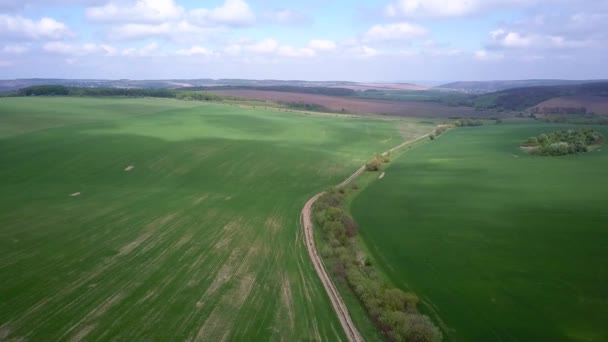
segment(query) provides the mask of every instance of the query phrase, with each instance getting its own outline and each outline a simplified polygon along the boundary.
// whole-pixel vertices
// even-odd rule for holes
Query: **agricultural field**
[[[440,117],[444,118],[455,117],[469,117],[500,116],[505,114],[477,111],[471,107],[454,107],[432,102],[418,101],[395,101],[372,99],[366,99],[298,93],[280,92],[259,90],[239,89],[233,90],[213,90],[208,92],[227,96],[236,97],[254,100],[289,103],[312,104],[323,107],[329,111],[336,112],[343,112],[361,114],[369,114],[367,113],[412,117]]]
[[[59,340],[211,340],[345,340],[344,334],[306,252],[298,217],[305,202],[314,194],[343,180],[370,157],[420,133],[422,124],[415,121],[383,120],[333,115],[306,115],[207,103],[160,99],[33,97],[0,99],[0,295],[0,339],[40,341]]]
[[[530,122],[509,122],[499,125],[453,129],[435,140],[403,154],[385,170],[385,176],[369,185],[354,199],[351,208],[362,236],[377,264],[395,285],[414,292],[426,303],[426,312],[443,321],[447,340],[476,341],[608,341],[608,290],[605,285],[608,281],[608,183],[605,178],[608,165],[608,147],[604,146],[589,153],[559,157],[529,156],[518,147],[528,137],[563,129],[579,127]],[[607,135],[608,128],[601,126],[593,128]]]

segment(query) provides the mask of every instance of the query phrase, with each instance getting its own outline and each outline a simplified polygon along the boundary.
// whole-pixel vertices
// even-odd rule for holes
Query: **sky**
[[[415,81],[423,82],[469,80],[522,79],[608,79],[608,0],[314,0],[298,1],[252,0],[0,0],[0,79],[28,78],[166,79],[223,78],[373,81]]]

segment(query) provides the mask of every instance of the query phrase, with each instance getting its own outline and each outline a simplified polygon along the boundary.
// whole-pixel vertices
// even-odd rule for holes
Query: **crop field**
[[[387,149],[420,132],[420,123],[330,116],[303,115],[223,105],[160,99],[39,98],[0,98],[0,306],[0,339],[40,341],[67,340],[123,340],[134,341],[171,340],[334,340],[346,338],[306,253],[298,220],[301,208],[311,195],[339,182],[365,162],[370,155]]]
[[[608,145],[583,155],[559,157],[535,157],[523,153],[518,145],[528,137],[571,127],[560,125],[509,122],[499,125],[455,129],[426,144],[401,155],[387,170],[383,178],[374,182],[354,199],[351,210],[360,227],[360,232],[379,265],[394,284],[417,293],[426,303],[427,311],[439,317],[448,328],[448,340],[473,341],[608,341],[608,287],[608,183],[605,178],[608,167]],[[608,128],[594,127],[608,137]]]
[[[489,113],[477,111],[473,108],[469,107],[453,107],[437,103],[420,101],[394,101],[370,99],[366,99],[310,94],[282,92],[258,90],[236,89],[238,90],[214,90],[209,92],[223,95],[263,101],[282,102],[289,102],[319,105],[333,112],[340,112],[343,108],[346,113],[367,114],[380,114],[413,117],[481,117]],[[492,113],[492,117],[503,114]]]

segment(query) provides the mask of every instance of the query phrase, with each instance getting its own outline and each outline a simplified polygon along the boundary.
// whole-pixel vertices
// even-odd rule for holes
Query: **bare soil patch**
[[[369,100],[311,94],[280,92],[270,91],[238,89],[233,89],[229,90],[214,90],[209,92],[223,95],[263,101],[280,102],[290,102],[304,104],[312,104],[321,106],[332,112],[340,112],[360,114],[379,114],[399,116],[426,117],[479,117],[488,114],[469,107],[452,107],[436,103],[419,101],[401,101]]]

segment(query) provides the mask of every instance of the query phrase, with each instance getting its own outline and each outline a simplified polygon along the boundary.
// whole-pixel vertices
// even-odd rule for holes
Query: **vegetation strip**
[[[328,295],[345,332],[350,341],[363,341],[363,338],[352,321],[345,304],[338,291],[329,276],[315,246],[313,231],[314,226],[312,220],[312,208],[316,201],[327,192],[322,192],[317,194],[307,201],[301,212],[301,221],[304,231],[305,243],[310,257],[316,271]],[[336,186],[336,188],[343,188],[355,179],[367,169],[365,165],[361,167],[343,182]],[[429,133],[415,139],[403,143],[382,154],[387,154],[395,150],[427,138],[433,133]]]

